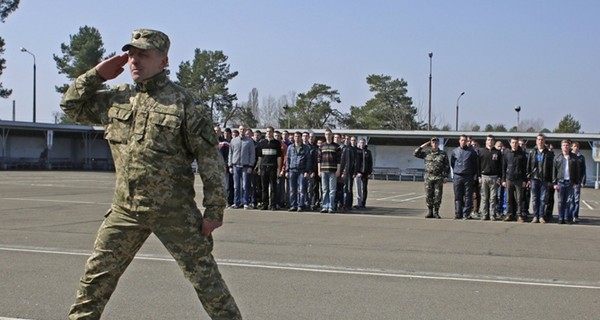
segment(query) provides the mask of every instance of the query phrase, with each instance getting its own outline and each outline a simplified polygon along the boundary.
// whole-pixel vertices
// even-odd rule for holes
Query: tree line
[[[293,91],[278,98],[269,95],[260,102],[258,89],[254,88],[250,91],[246,101],[239,101],[237,94],[229,92],[228,83],[238,75],[238,71],[232,71],[227,61],[229,57],[221,50],[203,50],[196,47],[192,60],[180,62],[176,73],[177,83],[192,90],[211,113],[214,122],[225,127],[232,127],[242,124],[252,127],[262,127],[271,126],[283,128],[335,128],[389,130],[425,130],[427,126],[424,116],[414,104],[407,90],[408,83],[403,79],[395,79],[388,75],[371,74],[366,77],[366,83],[373,95],[363,106],[351,106],[348,114],[339,110],[341,100],[339,91],[326,84],[316,83],[305,92],[297,93]],[[69,43],[60,44],[60,54],[52,54],[59,74],[64,74],[70,82],[105,59],[115,55],[115,52],[106,53],[100,32],[94,27],[82,26],[77,33],[69,36]],[[484,126],[483,131],[551,132],[543,127],[543,123],[540,119],[531,121],[525,120],[517,127],[507,128],[502,124],[488,124]],[[581,126],[569,113],[560,122],[554,132],[573,133],[580,132]],[[2,0],[0,21],[4,23],[4,18],[18,7],[19,0],[8,1]],[[433,114],[432,130],[452,130],[449,124],[441,125]],[[481,126],[474,123],[462,124],[461,131],[482,131]],[[73,123],[72,119],[60,112],[56,112],[55,117],[62,123]],[[0,97],[6,98],[11,94],[11,90],[3,88],[0,82]],[[54,87],[58,93],[66,93],[69,83]],[[4,41],[0,37],[0,58],[4,50]],[[5,61],[0,59],[0,75],[5,66]]]

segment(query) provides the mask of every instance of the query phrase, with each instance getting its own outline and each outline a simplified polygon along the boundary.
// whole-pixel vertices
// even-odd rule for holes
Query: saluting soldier
[[[447,180],[450,170],[449,161],[446,152],[439,148],[439,140],[437,137],[433,137],[427,142],[418,147],[414,152],[414,156],[421,159],[424,159],[425,167],[425,183],[426,203],[428,208],[428,212],[425,218],[441,218],[439,214],[439,209],[441,205],[443,192],[443,185]],[[428,146],[432,146],[429,151],[423,151],[423,148]]]
[[[98,231],[92,255],[87,261],[74,304],[69,312],[69,319],[100,319],[103,310],[123,273],[150,234],[154,233],[178,263],[185,276],[192,284],[204,308],[212,319],[241,319],[241,314],[220,273],[211,252],[213,247],[212,231],[222,225],[225,204],[224,161],[217,148],[218,142],[207,109],[197,106],[192,92],[173,83],[166,72],[170,42],[166,34],[155,30],[139,29],[133,31],[131,41],[121,49],[127,53],[107,59],[77,78],[69,87],[61,102],[61,108],[76,121],[87,121],[103,124],[115,163],[116,183],[112,205]],[[204,215],[195,203],[194,176],[191,165],[193,160],[197,160],[203,187]],[[122,85],[108,89],[103,89],[103,83],[118,76],[128,62],[135,85]]]

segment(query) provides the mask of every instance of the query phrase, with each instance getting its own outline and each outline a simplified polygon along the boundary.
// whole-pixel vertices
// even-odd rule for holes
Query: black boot
[[[430,208],[428,209],[428,213],[425,218],[434,218],[433,210],[434,209]]]

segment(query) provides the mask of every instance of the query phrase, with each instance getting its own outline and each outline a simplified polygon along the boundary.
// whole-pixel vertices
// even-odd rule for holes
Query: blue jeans
[[[455,198],[455,217],[468,217],[471,213],[472,206],[473,202],[473,194],[472,190],[473,182],[473,175],[461,175],[455,174],[453,179],[453,183]]]
[[[337,188],[337,181],[336,172],[323,171],[321,176],[322,188],[322,206],[321,206],[323,210],[334,210],[335,204],[335,199]]]
[[[295,209],[304,207],[304,173],[299,171],[294,171],[290,170],[288,174],[289,191],[290,203],[290,208]]]
[[[250,174],[248,173],[249,167],[242,167],[234,166],[233,169],[234,191],[234,204],[237,206],[246,205],[250,205],[250,199],[249,195],[250,189]]]
[[[534,217],[544,217],[545,215],[547,199],[547,193],[548,183],[544,181],[536,179],[531,179],[531,195],[533,207],[533,211]]]
[[[574,187],[570,181],[558,182],[558,217],[559,221],[569,221],[569,219],[572,219],[572,215]]]
[[[575,218],[579,218],[580,201],[581,191],[581,186],[574,188],[573,195],[572,217]]]

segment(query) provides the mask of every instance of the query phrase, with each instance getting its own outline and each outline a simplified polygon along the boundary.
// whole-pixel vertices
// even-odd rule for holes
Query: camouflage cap
[[[155,48],[166,55],[168,52],[170,45],[170,41],[167,35],[159,31],[148,29],[135,29],[132,33],[131,41],[127,44],[123,46],[122,51],[128,51],[131,46],[144,50],[148,49]]]
[[[432,137],[430,140],[431,142],[435,141],[439,141],[440,140],[436,137]]]

